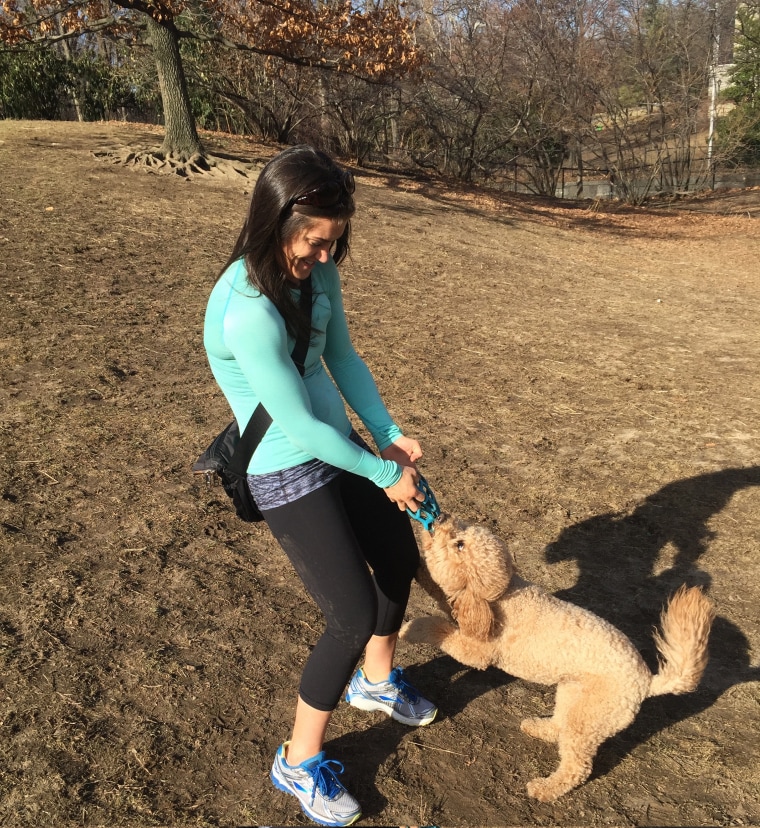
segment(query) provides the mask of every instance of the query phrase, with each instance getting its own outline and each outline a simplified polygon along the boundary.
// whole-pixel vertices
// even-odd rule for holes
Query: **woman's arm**
[[[323,358],[336,384],[350,407],[360,418],[371,434],[381,452],[403,437],[401,429],[393,420],[382,399],[370,370],[354,348],[346,320],[337,267],[324,267],[326,278],[326,291],[331,304],[331,315],[326,334],[326,341]]]
[[[402,478],[392,489],[386,489],[387,496],[402,509],[410,508],[416,512],[424,497],[419,490],[416,462],[423,454],[418,441],[405,436],[392,418],[382,400],[376,384],[366,364],[354,348],[346,320],[337,268],[331,263],[326,291],[331,304],[331,315],[326,334],[326,341],[323,358],[336,384],[349,405],[356,413],[371,433],[383,458],[395,462],[405,468]]]

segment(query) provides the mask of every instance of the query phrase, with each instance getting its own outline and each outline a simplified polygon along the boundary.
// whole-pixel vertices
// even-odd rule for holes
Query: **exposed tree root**
[[[227,179],[247,180],[256,177],[261,165],[238,158],[197,153],[190,156],[163,153],[160,149],[152,150],[136,149],[129,146],[114,150],[104,149],[93,152],[94,156],[114,164],[136,167],[160,174],[174,174],[189,180],[198,177],[219,177]]]

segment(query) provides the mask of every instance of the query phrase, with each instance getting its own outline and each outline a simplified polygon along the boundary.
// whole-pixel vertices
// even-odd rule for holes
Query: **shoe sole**
[[[385,705],[374,700],[361,696],[346,699],[348,704],[358,709],[369,712],[378,711],[390,716],[395,720],[409,726],[425,726],[431,723],[435,718],[438,712],[437,707],[434,711],[423,718],[414,718],[406,717]]]
[[[302,810],[308,818],[317,823],[332,828],[342,828],[353,825],[362,815],[361,811],[354,816],[347,822],[336,821],[330,822],[310,811],[306,805],[289,786],[276,775],[276,769],[273,767],[270,773],[270,779],[276,788],[296,798]]]

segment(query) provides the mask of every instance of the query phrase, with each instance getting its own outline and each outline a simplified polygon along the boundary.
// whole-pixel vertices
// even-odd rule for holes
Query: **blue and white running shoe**
[[[296,797],[304,813],[316,823],[327,826],[350,826],[361,817],[361,808],[358,803],[337,778],[344,769],[342,764],[335,760],[326,760],[324,751],[295,766],[289,765],[285,758],[288,742],[284,742],[277,751],[270,775],[271,780],[277,788]]]
[[[403,668],[397,667],[392,670],[387,680],[377,683],[368,682],[362,669],[357,670],[349,684],[345,699],[351,705],[364,711],[381,711],[398,721],[411,726],[424,726],[433,721],[437,713],[437,707],[431,702],[423,697],[419,693],[405,678]]]

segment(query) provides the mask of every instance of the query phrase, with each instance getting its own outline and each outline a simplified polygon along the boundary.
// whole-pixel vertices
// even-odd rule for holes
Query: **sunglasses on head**
[[[287,203],[286,211],[297,205],[319,207],[332,207],[339,203],[343,196],[353,194],[355,190],[355,183],[353,175],[349,170],[341,170],[338,178],[329,180],[293,199]]]

